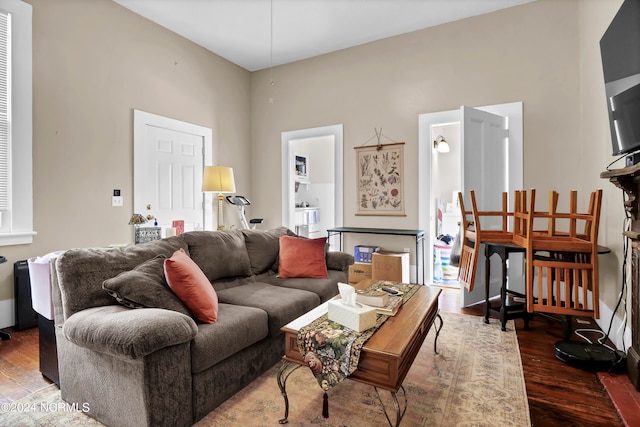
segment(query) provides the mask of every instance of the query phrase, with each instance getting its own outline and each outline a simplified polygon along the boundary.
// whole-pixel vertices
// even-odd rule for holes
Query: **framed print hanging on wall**
[[[357,176],[358,187],[357,192],[358,202],[356,215],[396,215],[401,216],[405,215],[403,180],[403,142],[370,146],[356,146]]]

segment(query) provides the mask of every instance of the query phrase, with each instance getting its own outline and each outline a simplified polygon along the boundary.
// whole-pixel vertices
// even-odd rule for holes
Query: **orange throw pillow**
[[[284,278],[327,278],[328,274],[326,264],[325,247],[327,238],[310,239],[282,235],[279,239],[279,257],[278,276]]]
[[[179,249],[169,258],[164,261],[164,268],[165,276],[169,286],[178,297],[201,322],[213,324],[217,322],[218,306],[218,297],[213,287],[200,268],[186,253],[183,249]]]

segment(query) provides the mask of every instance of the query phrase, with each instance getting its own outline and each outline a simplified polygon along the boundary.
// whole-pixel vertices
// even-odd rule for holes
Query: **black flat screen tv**
[[[635,152],[640,150],[640,0],[625,0],[600,41],[600,46],[612,143],[612,155],[621,155]]]

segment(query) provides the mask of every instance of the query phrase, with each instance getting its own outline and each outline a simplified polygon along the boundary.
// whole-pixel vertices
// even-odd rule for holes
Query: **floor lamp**
[[[202,192],[214,192],[218,193],[218,230],[224,230],[224,219],[223,215],[224,201],[223,193],[236,193],[233,170],[231,167],[217,166],[205,166],[203,176]]]

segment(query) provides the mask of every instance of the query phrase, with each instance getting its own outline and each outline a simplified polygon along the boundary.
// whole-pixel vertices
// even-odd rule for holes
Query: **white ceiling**
[[[150,20],[159,24],[250,71],[255,71],[335,51],[381,39],[530,2],[535,0],[152,0],[113,0],[117,3]]]

